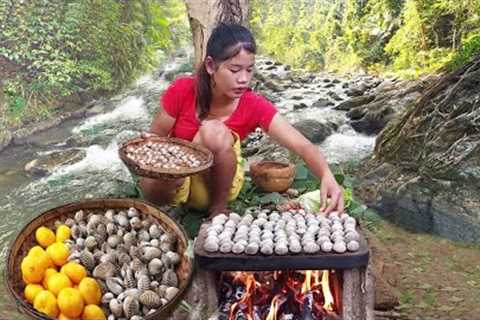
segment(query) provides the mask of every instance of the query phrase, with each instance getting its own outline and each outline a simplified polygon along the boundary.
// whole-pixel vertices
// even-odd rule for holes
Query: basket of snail
[[[186,254],[188,244],[185,230],[166,214],[146,202],[129,199],[94,199],[62,206],[46,211],[25,225],[9,248],[5,277],[8,290],[15,300],[20,311],[36,319],[81,319],[85,320],[120,319],[161,319],[171,312],[191,280],[192,272],[192,259]]]
[[[267,192],[284,192],[289,188],[295,178],[295,165],[289,163],[285,163],[274,161],[257,161],[250,164],[250,174],[255,185]]]
[[[148,138],[139,137],[126,142],[119,148],[119,156],[131,172],[139,176],[160,179],[174,179],[181,178],[196,174],[209,168],[213,163],[213,154],[206,148],[198,144],[187,141],[182,139],[166,137],[153,136]]]

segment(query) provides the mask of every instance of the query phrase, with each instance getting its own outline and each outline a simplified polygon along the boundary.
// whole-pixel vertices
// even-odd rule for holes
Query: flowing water
[[[154,72],[141,78],[129,88],[118,95],[100,103],[102,112],[84,119],[69,120],[56,127],[35,135],[29,139],[27,145],[11,146],[0,153],[0,239],[0,269],[3,274],[9,246],[21,228],[29,221],[45,210],[67,203],[95,197],[129,197],[136,196],[136,190],[129,172],[119,159],[117,151],[119,143],[135,136],[141,131],[146,131],[157,108],[160,94],[169,85],[168,76],[184,67],[190,58],[184,55],[170,59]],[[281,102],[277,104],[280,110],[289,120],[294,121],[307,118],[330,120],[340,127],[335,133],[327,138],[321,146],[329,162],[357,161],[371,153],[375,137],[366,137],[355,132],[347,123],[344,113],[330,108],[304,110],[297,112],[291,110],[289,100],[279,94]],[[63,152],[75,149],[85,155],[77,162],[57,168],[50,174],[41,178],[35,178],[27,175],[24,170],[25,163],[53,152]],[[16,310],[15,305],[6,291],[3,278],[0,282],[0,319],[28,319]],[[303,90],[315,91],[314,95],[307,96],[302,89],[292,89],[291,95],[295,91],[305,96],[304,102],[308,104],[326,95],[326,91],[308,87],[314,84],[305,84]],[[344,96],[338,85],[335,91]],[[263,62],[260,58],[260,71]],[[282,75],[280,70],[277,75]]]

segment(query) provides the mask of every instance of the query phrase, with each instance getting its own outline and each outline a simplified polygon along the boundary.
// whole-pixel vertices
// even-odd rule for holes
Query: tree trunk
[[[249,0],[185,0],[187,11],[192,32],[192,37],[194,46],[195,62],[197,68],[202,61],[205,55],[206,47],[207,42],[212,30],[218,22],[234,22],[247,26],[249,9]]]

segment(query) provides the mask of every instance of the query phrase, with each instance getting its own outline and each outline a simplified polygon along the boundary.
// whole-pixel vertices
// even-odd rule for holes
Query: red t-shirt
[[[194,77],[182,77],[177,79],[167,88],[162,97],[161,102],[164,109],[168,114],[176,119],[175,123],[170,133],[171,137],[176,137],[192,141],[200,126],[200,123],[196,115],[195,96],[195,87],[196,85]],[[252,90],[247,90],[240,98],[237,108],[233,112],[224,122],[226,126],[239,135],[241,140],[258,127],[261,127],[264,131],[268,131],[270,123],[277,111],[274,105],[265,98],[256,94]]]

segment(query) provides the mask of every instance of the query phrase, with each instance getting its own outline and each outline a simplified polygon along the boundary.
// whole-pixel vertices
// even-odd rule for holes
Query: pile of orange
[[[35,233],[35,238],[38,244],[30,249],[28,253],[23,259],[21,265],[21,271],[25,284],[24,295],[27,301],[33,305],[34,309],[51,317],[63,320],[73,319],[92,320],[105,320],[106,316],[99,306],[101,302],[101,288],[95,279],[88,277],[85,267],[75,262],[68,262],[69,250],[64,241],[70,238],[70,228],[65,225],[60,225],[55,232],[44,226],[38,228]]]

